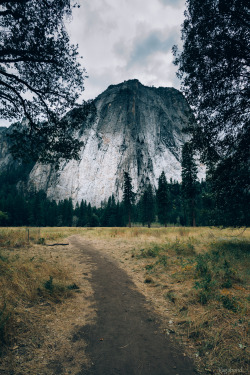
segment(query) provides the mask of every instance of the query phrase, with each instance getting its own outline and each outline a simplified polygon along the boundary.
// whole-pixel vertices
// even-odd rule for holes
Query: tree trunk
[[[196,223],[195,212],[195,202],[193,198],[192,200],[192,215],[193,227],[196,227]]]

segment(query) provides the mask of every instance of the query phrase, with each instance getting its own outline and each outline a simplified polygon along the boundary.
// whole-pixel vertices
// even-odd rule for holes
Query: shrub
[[[137,257],[141,258],[139,257],[147,258],[145,257],[150,257],[154,258],[157,257],[160,251],[160,247],[158,245],[154,245],[154,246],[146,250],[145,249],[141,249],[140,251],[140,255]]]
[[[238,304],[237,301],[235,297],[224,296],[220,296],[222,297],[220,298],[222,302],[223,306],[224,307],[229,310],[234,311],[232,312],[237,312],[239,307],[238,308]]]
[[[149,264],[145,266],[145,269],[148,271],[152,270],[154,268],[154,264]]]
[[[47,280],[44,284],[44,288],[50,292],[52,292],[54,288],[53,282],[53,278],[54,277],[50,276],[49,280]]]
[[[190,238],[189,239],[187,242],[180,242],[180,240],[176,238],[175,242],[171,245],[171,249],[175,251],[177,255],[188,256],[196,255],[194,247]]]
[[[165,255],[160,255],[158,260],[157,263],[158,264],[160,264],[164,266],[165,267],[167,266],[168,262],[167,256]]]

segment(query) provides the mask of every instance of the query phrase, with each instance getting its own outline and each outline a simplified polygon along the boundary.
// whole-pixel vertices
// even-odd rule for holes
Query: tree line
[[[93,227],[100,226],[104,227],[127,226],[131,226],[131,223],[135,223],[149,226],[156,221],[163,225],[190,225],[189,217],[185,219],[185,210],[182,197],[181,186],[177,181],[171,181],[167,182],[163,171],[159,181],[159,188],[154,192],[151,184],[149,184],[137,202],[133,201],[128,211],[128,203],[125,197],[121,202],[115,200],[114,196],[109,197],[107,201],[102,202],[101,207],[97,208],[83,200],[74,207],[72,199],[65,199],[58,202],[49,200],[44,192],[32,192],[24,194],[23,192],[17,190],[16,185],[7,181],[1,185],[0,196],[0,226],[64,226]],[[202,208],[199,204],[198,225],[206,225],[202,217]],[[197,185],[200,194],[205,191],[206,184],[203,182]],[[0,177],[6,180],[6,173]]]
[[[149,181],[141,193],[133,191],[132,180],[128,172],[124,172],[123,189],[123,198],[121,202],[115,200],[113,195],[103,202],[98,208],[83,200],[74,206],[71,199],[65,199],[58,202],[49,200],[44,192],[28,192],[22,189],[33,165],[24,165],[16,169],[11,168],[0,175],[0,226],[58,226],[95,227],[99,226],[106,227],[118,227],[136,225],[145,225],[149,227],[154,223],[164,226],[172,225],[191,226],[199,226],[222,225],[226,226],[243,225],[249,225],[249,214],[243,210],[245,205],[234,207],[232,202],[232,210],[228,211],[221,201],[216,198],[216,186],[212,180],[202,181],[197,180],[197,169],[191,144],[187,143],[183,146],[182,159],[182,183],[173,180],[167,181],[164,171],[159,177],[156,190]]]
[[[227,187],[222,170],[216,178],[208,173],[206,181],[199,181],[197,176],[198,170],[195,159],[195,150],[191,141],[183,144],[181,161],[182,171],[182,183],[172,180],[168,181],[163,170],[158,179],[158,185],[155,189],[148,180],[143,191],[135,192],[129,172],[124,172],[123,183],[123,198],[121,202],[115,200],[114,194],[101,203],[101,207],[92,207],[90,203],[86,201],[77,202],[75,208],[71,198],[62,200],[58,202],[49,200],[44,192],[27,192],[25,186],[30,172],[34,164],[23,164],[16,168],[11,167],[0,175],[0,225],[5,226],[77,226],[81,227],[88,226],[93,227],[100,226],[104,227],[125,226],[131,227],[132,223],[146,225],[150,228],[153,222],[161,225],[204,226],[218,225],[229,226],[248,226],[250,222],[248,192],[237,196],[231,196],[232,189]],[[220,193],[224,184],[224,195]]]

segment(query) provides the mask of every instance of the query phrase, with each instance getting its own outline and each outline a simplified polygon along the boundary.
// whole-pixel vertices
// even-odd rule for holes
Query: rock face
[[[5,127],[0,127],[0,172],[5,169],[9,164],[13,162],[13,161],[12,157],[9,151],[9,147],[7,138],[6,137],[7,128]]]
[[[51,165],[36,164],[30,174],[28,186],[36,190],[44,190],[50,199],[60,200],[71,197],[74,203],[79,202],[83,199],[92,204],[98,206],[113,193],[117,199],[122,200],[123,172],[129,171],[135,191],[142,190],[148,180],[155,186],[157,186],[159,176],[164,169],[167,179],[171,178],[180,181],[181,177],[181,147],[188,137],[182,133],[182,129],[186,125],[191,112],[186,100],[180,92],[173,88],[157,88],[144,86],[137,80],[130,80],[120,84],[111,86],[94,100],[97,114],[89,116],[88,120],[82,126],[79,136],[84,144],[81,150],[80,161],[62,162],[58,171]]]

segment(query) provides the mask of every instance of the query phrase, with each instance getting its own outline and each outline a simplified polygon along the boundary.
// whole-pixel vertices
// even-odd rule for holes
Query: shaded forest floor
[[[52,243],[66,243],[65,238],[76,234],[98,251],[125,271],[141,293],[145,296],[149,308],[163,335],[181,346],[181,352],[195,361],[198,370],[204,373],[238,372],[247,373],[247,358],[249,358],[247,335],[249,291],[249,247],[250,231],[241,229],[193,228],[81,228],[55,228],[29,229],[30,242],[27,243],[27,230],[16,228],[9,229],[1,228],[0,233],[0,278],[1,296],[0,333],[3,344],[0,368],[0,374],[81,374],[83,367],[91,368],[92,360],[87,346],[88,340],[83,335],[79,338],[78,332],[85,326],[89,326],[97,321],[98,310],[91,281],[95,268],[88,255],[73,245],[47,247]],[[81,361],[76,360],[80,354]]]

